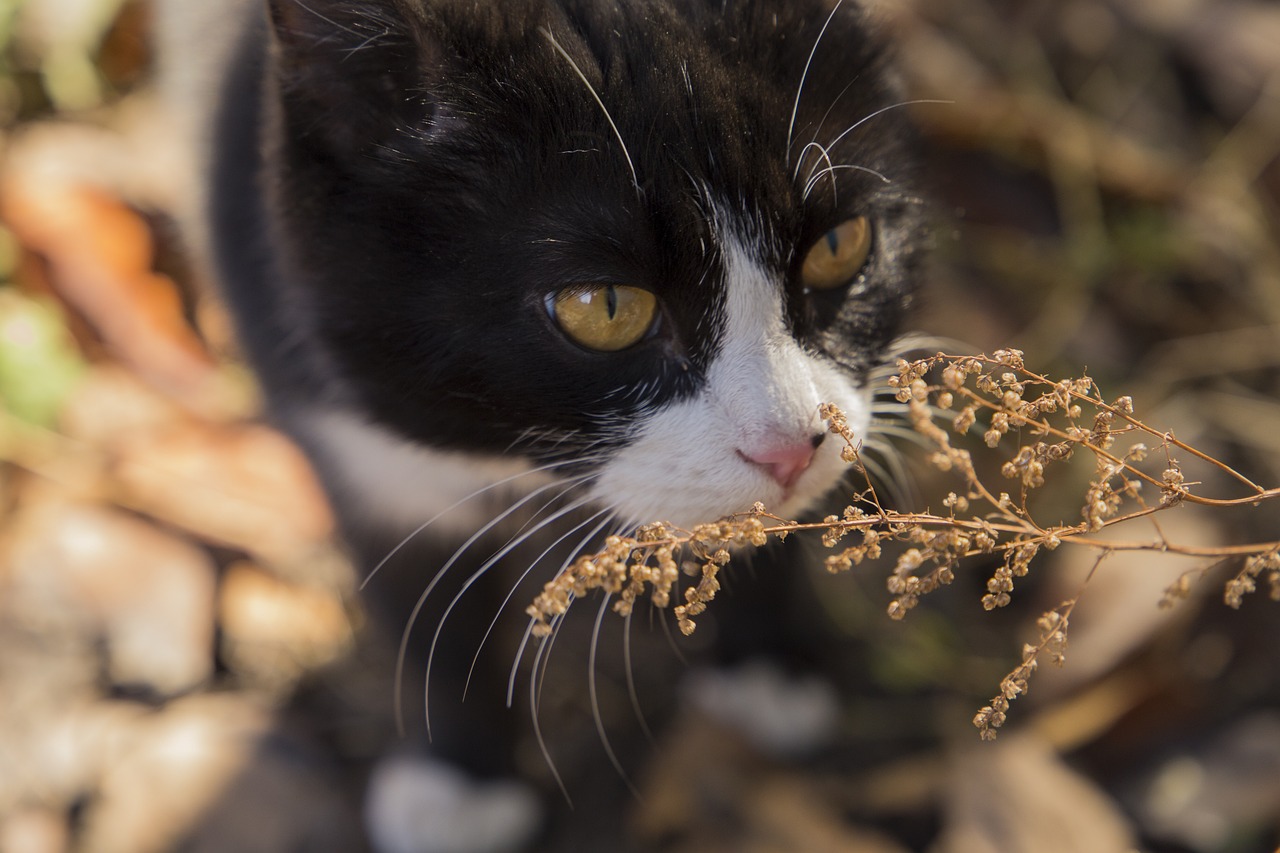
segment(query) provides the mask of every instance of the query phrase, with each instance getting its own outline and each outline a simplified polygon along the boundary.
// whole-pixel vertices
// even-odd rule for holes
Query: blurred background
[[[156,97],[148,4],[134,0],[0,0],[0,852],[13,853],[258,849],[360,849],[350,830],[356,778],[341,760],[366,748],[357,728],[337,725],[375,690],[352,642],[362,617],[327,507],[302,457],[258,418],[258,398],[216,300],[184,259],[174,220],[191,196]],[[1093,375],[1108,397],[1131,394],[1141,417],[1272,487],[1280,477],[1280,5],[1249,0],[876,0],[873,10],[895,37],[909,97],[948,101],[911,107],[925,138],[934,203],[934,267],[914,327],[953,346],[1022,348],[1033,368],[1055,376]],[[884,567],[815,581],[859,686],[841,721],[841,761],[775,766],[692,725],[658,753],[645,786],[665,794],[637,805],[626,835],[636,848],[681,851],[1168,851],[1172,853],[1268,853],[1280,845],[1280,608],[1263,589],[1236,612],[1222,605],[1221,584],[1232,566],[1211,567],[1188,601],[1168,612],[1156,606],[1166,585],[1198,564],[1149,553],[1108,561],[1073,616],[1066,669],[1038,674],[996,744],[979,744],[970,719],[1016,662],[1042,611],[1077,592],[1094,556],[1065,549],[1036,571],[1010,608],[992,615],[977,604],[990,568],[979,566],[897,624],[885,617]],[[1280,539],[1280,512],[1266,504],[1240,510],[1167,512],[1160,523],[1170,540],[1205,547]],[[1073,520],[1090,470],[1082,465],[1079,490],[1055,489],[1044,512]],[[951,486],[910,462],[915,493],[938,496]],[[1198,474],[1206,494],[1237,496],[1210,468]]]

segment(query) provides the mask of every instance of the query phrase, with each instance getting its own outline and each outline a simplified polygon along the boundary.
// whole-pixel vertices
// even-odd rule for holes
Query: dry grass
[[[901,360],[889,383],[913,426],[933,447],[929,462],[960,482],[938,501],[946,513],[909,513],[886,509],[859,459],[859,442],[839,409],[828,403],[819,411],[831,432],[845,439],[843,457],[861,471],[866,485],[843,511],[814,524],[780,519],[758,502],[750,511],[684,530],[659,521],[643,526],[631,536],[610,536],[602,551],[580,557],[548,583],[527,610],[536,637],[549,637],[574,601],[596,591],[617,599],[612,610],[627,617],[644,595],[658,610],[671,607],[680,629],[688,637],[720,588],[719,576],[736,550],[760,547],[793,534],[820,534],[824,546],[835,551],[825,559],[827,571],[836,574],[897,554],[886,583],[890,595],[887,615],[900,621],[929,593],[952,583],[966,558],[995,555],[998,563],[980,600],[984,610],[1009,606],[1018,580],[1028,575],[1038,555],[1068,545],[1096,549],[1094,572],[1113,551],[1146,551],[1211,560],[1205,567],[1185,574],[1165,592],[1162,607],[1188,596],[1192,576],[1223,560],[1236,560],[1242,567],[1225,583],[1224,600],[1235,609],[1265,575],[1272,599],[1280,602],[1280,540],[1193,548],[1167,536],[1155,516],[1187,503],[1222,509],[1254,506],[1280,498],[1280,488],[1265,488],[1231,466],[1140,420],[1128,395],[1108,400],[1089,376],[1056,380],[1027,368],[1022,351],[1007,348],[986,356],[937,355],[913,361]],[[1063,665],[1070,617],[1080,598],[1079,593],[1038,618],[1039,641],[1024,646],[1019,664],[1001,680],[998,694],[973,719],[984,740],[994,739],[1012,700],[1025,693],[1041,658]],[[1074,459],[1093,468],[1076,520],[1045,522],[1038,511],[1036,497]],[[1205,466],[1226,475],[1237,494],[1206,495],[1187,473],[1190,466]],[[1097,539],[1098,532],[1121,525],[1131,528],[1145,520],[1155,535],[1123,541]],[[997,455],[1002,483],[989,486],[975,465],[973,452]],[[857,544],[836,547],[853,535]],[[678,593],[682,574],[691,581]]]
[[[1019,5],[1000,0],[898,0],[878,4],[891,25],[911,97],[951,102],[911,110],[922,128],[938,222],[938,258],[914,327],[965,340],[976,351],[1021,346],[1045,375],[1072,376],[1085,364],[1099,386],[1131,394],[1142,417],[1263,485],[1280,483],[1280,120],[1275,8],[1264,0],[1122,3],[1104,0]],[[1012,424],[993,451],[983,441],[997,413],[983,404],[963,436],[952,425],[970,403],[947,388],[954,404],[930,422],[970,457],[992,494],[1010,493],[1011,510],[994,509],[954,470],[917,472],[933,512],[901,515],[901,524],[986,545],[985,532],[963,526],[975,517],[993,526],[993,553],[964,557],[951,589],[912,610],[952,551],[936,542],[941,564],[929,559],[929,541],[897,541],[867,488],[849,504],[856,511],[798,534],[835,540],[830,555],[864,563],[822,583],[818,614],[836,636],[822,665],[856,683],[839,780],[806,777],[803,802],[836,815],[839,829],[889,820],[913,849],[952,850],[929,829],[974,816],[987,828],[1093,826],[1096,817],[1040,771],[1001,790],[1035,792],[1066,809],[1070,822],[1004,799],[967,764],[956,767],[954,791],[933,799],[952,720],[967,729],[963,707],[989,704],[988,730],[1003,717],[1006,692],[1061,655],[1069,624],[1074,643],[1068,672],[1041,674],[1035,698],[1018,709],[1023,734],[1041,734],[1044,718],[1073,719],[1075,735],[1052,744],[1132,821],[1137,838],[1124,847],[1271,853],[1279,837],[1274,802],[1236,812],[1273,791],[1259,762],[1276,739],[1246,751],[1226,749],[1251,716],[1277,708],[1275,611],[1250,592],[1274,579],[1275,555],[1253,547],[1276,535],[1276,501],[1252,509],[1253,487],[1165,439],[1113,421],[1111,454],[1157,481],[1153,484],[1122,467],[1099,496],[1104,525],[1159,561],[1189,561],[1164,597],[1178,617],[1155,622],[1160,581],[1135,599],[1113,588],[1134,566],[1100,530],[1068,535],[1053,553],[1043,538],[1025,577],[997,576],[1010,543],[1085,524],[1085,496],[1102,472],[1098,456],[1078,444],[1071,460],[1038,459],[1034,447],[1065,442]],[[120,0],[86,0],[81,4],[20,0],[0,10],[0,146],[11,151],[23,128],[54,118],[63,130],[113,125],[146,81],[144,3],[128,3],[112,28],[106,22]],[[84,362],[115,370],[123,350],[104,347],[71,305],[71,344],[52,334],[30,366],[3,378],[0,396],[14,415],[23,399],[44,425]],[[336,812],[310,771],[287,786],[297,799],[251,795],[258,812],[212,812],[197,822],[207,827],[313,825]],[[3,537],[14,536],[19,506],[48,495],[52,472],[81,484],[87,462],[60,439],[35,475],[17,458],[0,465]],[[708,598],[722,575],[716,557],[733,533],[717,524],[699,553],[673,546],[692,531],[664,531],[677,572],[668,603],[698,625],[686,595]],[[57,685],[68,660],[64,641],[39,633],[29,669],[13,669],[16,646],[6,641],[6,698],[45,689],[49,708],[60,712],[84,698]],[[84,788],[37,804],[51,827],[85,825],[80,806],[136,805],[152,830],[173,816],[145,784],[102,797],[102,781],[91,777]],[[695,808],[719,764],[700,734],[685,751],[690,762],[652,787],[679,795],[691,813],[676,825],[685,830],[724,808]],[[0,289],[9,307],[40,293],[41,250],[0,225]],[[143,166],[156,158],[97,156],[64,161],[137,211],[164,210],[125,175],[101,176],[117,160]],[[132,519],[224,554],[226,530],[186,533],[173,510],[168,492],[145,505],[123,500]],[[1117,612],[1138,624],[1130,651],[1091,660],[1085,638],[1105,638]],[[752,829],[766,810],[744,797],[732,803],[746,838],[769,838],[773,849],[816,850]],[[256,703],[235,654],[229,675],[201,690]],[[1079,608],[1079,581],[1062,562],[1074,552],[1097,571]],[[14,14],[32,20],[79,7],[76,26],[13,26]],[[89,657],[83,696],[116,701]],[[661,543],[618,543],[616,561],[646,552],[656,566]],[[201,308],[201,333],[225,357],[226,336]],[[114,512],[122,492],[110,483],[85,498]],[[1175,468],[1184,480],[1168,493],[1191,495],[1163,508],[1164,471]],[[1178,522],[1191,514],[1213,520],[1203,542]],[[760,534],[781,539],[790,520],[763,515]],[[146,444],[130,411],[123,453]],[[1216,591],[1219,580],[1236,613],[1193,594]],[[182,482],[182,495],[219,495],[206,481]],[[1021,738],[975,750],[994,763]],[[69,620],[66,608],[27,609],[32,618]],[[34,734],[55,731],[60,715],[41,711]],[[1188,805],[1185,785],[1188,771],[1208,781]],[[932,407],[945,380],[937,370],[925,379]],[[979,600],[1004,593],[1014,605],[983,611]],[[1091,431],[1096,410],[1082,402],[1077,428]],[[617,605],[633,582],[609,573]],[[174,778],[192,779],[197,770],[190,760],[174,767]],[[1148,445],[1146,460],[1124,458],[1134,442]],[[3,733],[19,742],[44,743],[8,725]],[[86,747],[76,758],[83,771],[101,751]],[[708,844],[669,842],[660,849],[707,850]],[[1065,689],[1044,676],[1084,674]],[[1201,839],[1207,813],[1222,837]],[[1048,485],[1023,489],[1040,465]],[[773,780],[750,764],[740,780]],[[876,618],[892,605],[908,619]],[[1000,475],[1005,463],[1021,466],[1013,480]],[[135,837],[119,849],[149,850]],[[105,408],[91,410],[98,435]],[[154,360],[147,375],[170,376]]]

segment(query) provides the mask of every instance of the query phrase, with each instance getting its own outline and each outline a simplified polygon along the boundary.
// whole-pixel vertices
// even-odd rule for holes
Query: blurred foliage
[[[78,347],[67,330],[65,317],[56,306],[47,301],[28,298],[7,287],[0,287],[0,407],[28,422],[46,427],[54,424],[67,396],[83,373],[85,366]]]
[[[53,113],[81,112],[111,101],[120,80],[113,78],[117,63],[113,62],[111,36],[130,0],[0,0],[0,126]],[[144,6],[135,1],[132,5],[141,15]]]
[[[924,133],[938,247],[917,323],[926,332],[983,350],[1016,345],[1044,372],[1074,376],[1087,367],[1110,395],[1130,394],[1148,420],[1194,441],[1269,484],[1280,478],[1280,41],[1280,7],[1250,0],[882,0],[882,10],[896,33],[910,96],[951,102],[911,108]],[[1152,628],[1073,691],[1028,700],[1046,718],[1076,720],[1056,742],[1138,821],[1151,850],[1260,852],[1279,837],[1274,817],[1223,818],[1224,835],[1207,839],[1148,820],[1141,811],[1167,789],[1193,797],[1162,776],[1165,760],[1207,774],[1220,736],[1244,715],[1280,703],[1273,649],[1280,640],[1270,602],[1252,602],[1238,615],[1211,601]],[[849,640],[831,652],[857,694],[850,708],[857,766],[975,736],[968,718],[1015,658],[1029,621],[1064,591],[1051,582],[1026,584],[1025,606],[987,615],[977,605],[985,576],[980,565],[901,625],[882,616],[886,598],[882,573],[815,580],[822,614]],[[146,4],[124,0],[0,0],[0,153],[10,137],[45,119],[106,126],[117,103],[147,81]],[[84,319],[50,303],[29,271],[40,264],[0,226],[0,406],[28,422],[49,426],[86,364],[111,366],[113,354],[69,324]],[[931,842],[940,806],[928,796],[876,806],[874,783],[840,807],[871,823],[909,816],[907,836]],[[1139,623],[1156,605],[1151,594],[1108,591],[1080,606],[1081,637],[1090,617]],[[1265,511],[1210,531],[1240,541],[1274,531],[1280,520]],[[226,466],[218,422],[198,425],[218,437],[207,471]],[[226,559],[225,535],[190,534],[215,554]],[[1079,514],[1075,491],[1063,487],[1062,517]],[[932,792],[939,774],[931,764],[916,787]],[[266,453],[241,466],[254,472],[268,466]],[[191,517],[218,517],[200,505]],[[187,414],[168,416],[191,429]],[[946,492],[922,483],[925,495]]]

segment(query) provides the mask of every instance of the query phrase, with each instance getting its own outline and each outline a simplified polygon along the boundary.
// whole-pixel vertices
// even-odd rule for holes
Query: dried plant
[[[1137,419],[1129,396],[1108,401],[1089,377],[1054,380],[1028,369],[1021,351],[1009,349],[982,356],[937,355],[913,361],[902,360],[889,383],[913,427],[931,446],[929,464],[956,477],[960,485],[941,500],[944,513],[909,513],[884,508],[860,461],[858,440],[835,405],[822,405],[820,414],[831,432],[844,438],[843,458],[861,471],[865,486],[842,512],[815,523],[799,523],[773,515],[759,502],[750,511],[684,530],[659,522],[640,527],[632,536],[610,536],[601,552],[581,557],[547,584],[528,610],[535,636],[546,637],[575,600],[597,589],[617,598],[612,609],[625,617],[643,595],[662,610],[681,598],[673,612],[680,630],[688,636],[720,588],[718,577],[735,550],[813,531],[832,552],[824,561],[828,571],[838,574],[883,557],[890,546],[897,556],[887,580],[889,617],[902,620],[927,594],[951,582],[964,559],[993,554],[998,562],[980,602],[985,610],[1004,608],[1040,553],[1067,544],[1097,549],[1095,569],[1114,551],[1142,550],[1242,563],[1240,570],[1225,583],[1224,601],[1236,608],[1265,576],[1272,598],[1280,602],[1280,541],[1205,548],[1185,546],[1169,540],[1155,523],[1155,538],[1129,541],[1103,540],[1094,535],[1105,528],[1133,523],[1186,503],[1221,508],[1248,506],[1280,498],[1280,488],[1264,488],[1228,465]],[[1069,619],[1080,595],[1045,613],[1038,621],[1039,641],[1024,647],[1021,662],[1001,682],[998,694],[973,719],[983,739],[993,739],[1042,659],[1060,666],[1065,659]],[[1033,499],[1054,470],[1081,456],[1092,459],[1093,474],[1081,498],[1078,520],[1045,523],[1037,517]],[[1201,495],[1179,459],[1189,459],[1220,472],[1238,487],[1240,495]],[[1005,488],[993,488],[980,477],[966,442],[997,456]],[[1185,573],[1166,592],[1160,606],[1171,606],[1188,595],[1194,580],[1212,566]],[[681,574],[692,579],[679,593]]]

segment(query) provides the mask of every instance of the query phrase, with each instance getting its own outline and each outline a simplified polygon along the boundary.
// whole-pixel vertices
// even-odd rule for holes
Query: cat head
[[[626,520],[691,524],[763,502],[776,513],[798,513],[833,486],[843,471],[837,440],[824,441],[819,403],[835,402],[859,431],[869,423],[865,378],[898,328],[915,284],[921,238],[912,144],[881,50],[853,3],[812,0],[544,0],[485,4],[447,0],[270,0],[273,42],[269,192],[282,252],[278,272],[299,322],[368,421],[394,436],[419,445],[484,456],[513,456],[590,475],[584,488]]]

